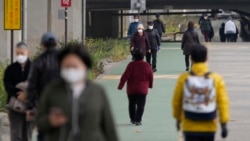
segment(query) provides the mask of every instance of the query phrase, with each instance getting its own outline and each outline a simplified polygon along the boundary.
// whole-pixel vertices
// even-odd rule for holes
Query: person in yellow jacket
[[[226,126],[229,120],[229,102],[225,84],[224,81],[220,75],[215,73],[209,73],[207,62],[207,48],[202,45],[196,45],[192,47],[191,54],[191,58],[193,63],[192,67],[191,72],[187,72],[181,75],[178,80],[174,93],[172,104],[173,112],[173,116],[176,120],[177,130],[182,130],[184,134],[185,141],[214,141],[215,137],[215,133],[217,129],[217,122],[220,121],[222,130],[221,134],[222,138],[226,138],[228,133],[227,126]],[[207,89],[194,89],[195,85],[202,87],[207,84],[212,84],[211,91],[206,91],[209,90],[209,86],[206,86]],[[204,103],[202,103],[202,100],[197,97],[204,97]],[[202,91],[203,92],[210,95],[203,95]],[[197,82],[200,82],[200,84],[194,84]],[[190,88],[188,87],[193,84]],[[194,100],[196,97],[196,101]]]

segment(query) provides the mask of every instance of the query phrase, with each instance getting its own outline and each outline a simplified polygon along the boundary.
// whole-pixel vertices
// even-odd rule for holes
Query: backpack
[[[203,76],[198,76],[191,72],[189,77],[187,78],[184,86],[183,101],[183,108],[186,119],[187,118],[191,120],[201,120],[199,121],[214,120],[216,117],[216,111],[217,107],[216,100],[216,91],[213,79],[208,76],[212,73],[207,73]]]

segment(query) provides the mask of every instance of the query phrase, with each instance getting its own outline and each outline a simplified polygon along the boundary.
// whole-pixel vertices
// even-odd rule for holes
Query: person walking
[[[206,42],[209,42],[211,38],[211,34],[210,36],[212,28],[211,22],[208,17],[208,15],[205,15],[203,20],[200,21],[200,27],[201,31],[204,36]]]
[[[159,47],[160,49],[161,41],[160,36],[157,30],[153,28],[154,26],[153,22],[148,22],[148,30],[147,28],[146,32],[148,35],[149,42],[151,47],[151,53],[147,52],[146,57],[147,62],[150,64],[153,70],[153,72],[156,72],[157,70],[157,65],[156,67],[157,59],[157,54]],[[152,62],[151,60],[152,57]]]
[[[226,42],[225,28],[225,23],[222,23],[220,29],[219,28],[220,41],[222,42]]]
[[[20,83],[24,83],[28,79],[28,75],[30,70],[31,62],[28,56],[28,51],[27,44],[23,42],[19,42],[16,46],[15,50],[16,56],[16,62],[13,63],[6,68],[4,75],[4,86],[6,91],[8,95],[7,97],[9,121],[10,121],[10,131],[11,141],[30,141],[33,128],[32,127],[32,123],[26,121],[25,107],[26,99],[25,100],[26,95],[25,91],[16,86]],[[22,108],[18,109],[18,108],[14,103],[18,102]]]
[[[102,87],[87,79],[88,73],[92,66],[92,61],[90,56],[84,47],[80,44],[76,44],[72,45],[68,45],[59,53],[58,58],[60,69],[60,75],[61,79],[50,83],[42,94],[39,103],[37,122],[38,129],[44,134],[45,141],[97,141],[95,140],[104,141],[118,141],[116,130],[106,92]]]
[[[139,15],[134,15],[134,21],[130,23],[128,30],[127,35],[128,38],[132,38],[137,31],[137,28],[140,23],[139,20]]]
[[[181,47],[183,51],[183,53],[185,56],[186,71],[189,71],[190,61],[190,55],[192,46],[197,45],[195,44],[200,44],[200,43],[199,39],[198,34],[194,29],[194,24],[191,20],[188,24],[188,28],[186,32],[185,30],[182,40],[182,42]]]
[[[37,106],[38,108],[37,102],[40,98],[42,93],[49,82],[50,82],[54,79],[58,79],[59,77],[59,68],[57,60],[57,56],[58,52],[57,48],[57,41],[55,35],[49,32],[43,34],[41,41],[41,46],[44,51],[39,57],[34,60],[31,69],[30,74],[28,80],[28,84],[29,82],[27,93],[28,91],[27,100],[27,107],[28,109],[27,114],[27,118],[31,120],[33,120],[32,119],[34,115],[34,110]],[[38,137],[38,141],[43,141],[43,136],[41,132],[39,131]]]
[[[160,18],[160,14],[156,14],[156,20],[153,21],[154,27],[154,29],[157,29],[160,36],[160,40],[161,39],[163,34],[165,34],[166,30],[165,32],[165,28],[164,25],[161,19]]]
[[[235,23],[232,21],[232,17],[230,17],[232,16],[228,17],[228,20],[225,24],[225,31],[224,32],[226,36],[227,40],[227,42],[234,42],[235,38],[235,34],[237,34],[237,31]]]
[[[148,63],[143,61],[144,54],[143,53],[142,49],[138,48],[135,48],[133,55],[134,55],[135,60],[128,64],[128,65],[120,80],[118,87],[119,90],[122,90],[126,82],[127,84],[127,92],[129,103],[129,114],[131,122],[131,123],[137,125],[135,126],[140,126],[142,121],[142,117],[144,112],[144,108],[146,103],[146,97],[148,93],[148,89],[153,87],[153,73],[151,68],[149,64]]]
[[[132,53],[134,49],[137,48],[141,48],[143,52],[143,53],[145,57],[147,52],[150,53],[151,53],[151,49],[147,33],[144,31],[144,27],[143,24],[139,24],[137,28],[138,31],[135,34],[131,40],[131,42],[130,49]]]
[[[191,56],[193,63],[191,72],[187,72],[183,74],[178,78],[172,101],[173,115],[176,121],[177,130],[182,130],[184,134],[185,141],[215,141],[215,133],[217,129],[217,118],[220,122],[221,126],[221,134],[222,138],[226,138],[228,134],[227,125],[229,121],[229,102],[227,93],[225,83],[221,76],[218,74],[211,72],[210,71],[206,62],[207,60],[207,48],[202,45],[193,45],[191,52]]]

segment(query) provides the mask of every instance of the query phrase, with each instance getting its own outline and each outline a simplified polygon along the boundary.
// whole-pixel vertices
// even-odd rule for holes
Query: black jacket
[[[56,49],[49,49],[43,53],[35,60],[34,61],[31,68],[30,75],[28,79],[29,84],[28,89],[28,109],[31,109],[36,106],[36,103],[47,84],[53,80],[59,78],[59,68],[57,56],[58,54],[58,50]]]
[[[165,28],[163,22],[160,20],[154,20],[153,24],[154,22],[154,29],[157,29],[160,35],[163,33],[165,33]]]
[[[28,76],[30,69],[31,64],[30,60],[28,60],[25,65],[23,69],[21,65],[22,64],[20,64],[16,62],[8,66],[5,71],[4,78],[4,85],[6,92],[7,90],[8,97],[7,102],[9,102],[10,98],[13,97],[17,97],[17,92],[21,91],[20,90],[16,88],[15,88],[18,83],[22,82],[27,81]]]
[[[149,42],[151,47],[151,49],[156,49],[161,45],[161,41],[160,36],[157,30],[155,29],[149,30],[151,29],[147,29],[146,31],[148,35]]]

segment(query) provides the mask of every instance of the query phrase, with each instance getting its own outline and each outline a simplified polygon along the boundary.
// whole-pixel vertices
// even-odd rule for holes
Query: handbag
[[[23,113],[27,112],[26,111],[26,104],[23,102],[19,100],[15,97],[11,97],[9,102],[7,106],[7,108],[16,112]]]

